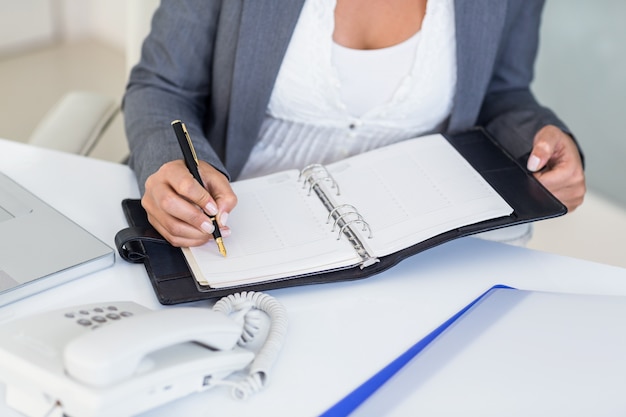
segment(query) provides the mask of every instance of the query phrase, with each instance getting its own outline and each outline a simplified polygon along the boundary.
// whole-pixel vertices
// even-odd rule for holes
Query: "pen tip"
[[[216,241],[219,251],[222,255],[224,257],[228,256],[227,255],[227,253],[221,237],[220,237],[216,239]]]

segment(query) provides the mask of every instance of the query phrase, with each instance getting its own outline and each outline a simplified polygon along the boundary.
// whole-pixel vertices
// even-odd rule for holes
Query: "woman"
[[[458,132],[481,124],[513,155],[524,163],[550,191],[572,211],[582,202],[585,188],[581,154],[564,124],[549,110],[539,105],[530,91],[543,0],[258,0],[246,2],[235,0],[164,0],[154,16],[152,31],[144,44],[141,61],[132,71],[124,106],[132,163],[144,192],[142,203],[153,226],[175,246],[194,246],[208,241],[214,228],[202,211],[218,217],[223,235],[228,235],[227,217],[237,203],[228,181],[315,162],[328,162],[393,142],[432,132]],[[195,182],[183,164],[169,124],[174,118],[185,121],[196,146],[205,189]]]

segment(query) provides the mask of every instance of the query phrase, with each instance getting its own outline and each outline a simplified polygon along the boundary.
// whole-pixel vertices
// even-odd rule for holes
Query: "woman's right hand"
[[[148,178],[145,184],[145,192],[141,202],[148,215],[148,219],[158,232],[174,246],[181,247],[198,246],[205,243],[212,238],[214,227],[208,216],[216,216],[222,236],[227,237],[230,233],[230,229],[226,225],[228,215],[237,203],[237,199],[226,176],[206,162],[200,161],[199,166],[199,171],[204,183],[204,188],[197,182],[187,168],[182,160],[177,160],[166,163],[155,173]]]

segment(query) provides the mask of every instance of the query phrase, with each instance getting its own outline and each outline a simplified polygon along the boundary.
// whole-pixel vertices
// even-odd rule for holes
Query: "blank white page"
[[[327,167],[340,187],[341,195],[336,197],[339,203],[349,203],[355,206],[372,229],[373,238],[366,241],[374,251],[376,256],[384,256],[450,230],[485,220],[510,215],[513,210],[483,178],[447,141],[443,136],[437,134],[406,141],[333,164]]]
[[[429,345],[358,408],[351,416],[453,416],[466,415],[486,417],[556,417],[623,416],[626,408],[626,297],[616,296],[570,294],[496,289]]]

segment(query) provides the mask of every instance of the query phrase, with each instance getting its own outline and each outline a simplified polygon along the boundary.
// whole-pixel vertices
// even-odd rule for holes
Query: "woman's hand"
[[[222,236],[227,237],[230,233],[230,229],[226,225],[228,215],[237,203],[237,198],[232,189],[227,178],[220,172],[206,162],[200,161],[199,166],[199,171],[204,183],[204,188],[197,182],[187,168],[182,160],[167,162],[155,173],[147,179],[142,204],[148,215],[148,219],[158,232],[174,246],[183,247],[197,246],[209,241],[215,228],[207,215],[216,216]]]
[[[555,126],[549,125],[544,127],[535,135],[533,148],[527,163],[528,170],[535,173],[535,177],[557,198],[565,205],[570,212],[582,204],[586,190],[584,173],[581,158],[577,146],[571,137]]]

